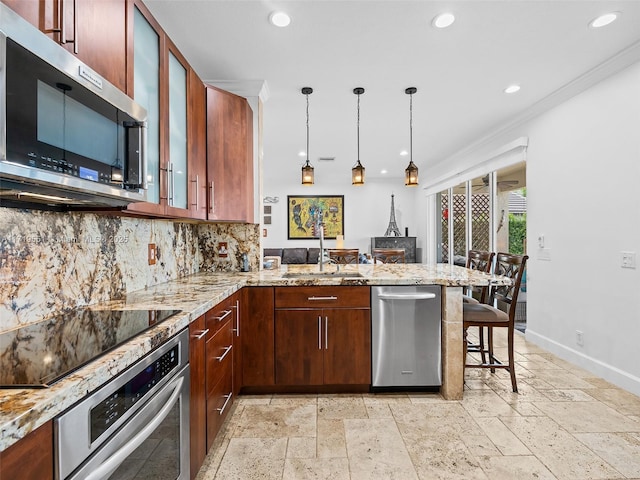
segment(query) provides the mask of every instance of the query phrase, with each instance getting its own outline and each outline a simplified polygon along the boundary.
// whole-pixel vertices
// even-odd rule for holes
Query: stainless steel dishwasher
[[[372,337],[372,387],[436,387],[441,385],[441,286],[397,286],[379,286],[371,288]]]

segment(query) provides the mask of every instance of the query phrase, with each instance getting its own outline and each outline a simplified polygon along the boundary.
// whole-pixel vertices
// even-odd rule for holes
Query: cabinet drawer
[[[223,373],[220,379],[216,384],[207,398],[207,450],[209,450],[223,422],[231,408],[233,400],[232,393],[232,374],[231,365],[230,363],[223,368]]]
[[[219,331],[211,338],[206,342],[206,383],[207,395],[210,395],[213,389],[227,369],[231,371],[233,352],[232,354],[233,344],[231,322],[227,320]]]
[[[322,308],[327,307],[331,308],[340,307],[363,308],[369,308],[370,304],[370,288],[366,286],[312,286],[308,287],[275,287],[275,308]]]
[[[235,310],[230,306],[229,302],[225,301],[224,302],[211,309],[205,314],[206,322],[206,327],[209,331],[207,337],[208,340],[217,333],[228,320],[232,319]]]

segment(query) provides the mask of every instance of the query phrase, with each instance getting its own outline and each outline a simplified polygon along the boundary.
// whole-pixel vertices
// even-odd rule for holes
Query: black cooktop
[[[45,321],[30,325],[0,334],[0,388],[47,387],[86,364],[172,316],[181,310],[99,310],[83,309],[76,310],[53,317]]]

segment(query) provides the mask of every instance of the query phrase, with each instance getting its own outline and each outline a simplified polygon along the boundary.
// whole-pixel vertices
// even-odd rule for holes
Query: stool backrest
[[[406,263],[405,256],[405,250],[403,249],[372,248],[372,256],[374,260],[374,263]]]
[[[328,249],[329,257],[334,263],[341,264],[358,264],[359,256],[359,249]]]
[[[495,303],[495,306],[509,314],[510,321],[515,318],[515,313],[518,293],[520,289],[522,279],[526,266],[526,262],[529,257],[526,255],[517,255],[500,252],[496,254],[496,261],[494,274],[504,276],[511,279],[511,285],[505,286],[493,286],[491,294],[491,304]]]
[[[472,269],[481,271],[486,273],[490,273],[493,265],[493,260],[495,253],[493,252],[474,250],[468,250],[466,267]],[[488,286],[483,287],[471,287],[471,296],[482,303],[486,303],[488,296]]]

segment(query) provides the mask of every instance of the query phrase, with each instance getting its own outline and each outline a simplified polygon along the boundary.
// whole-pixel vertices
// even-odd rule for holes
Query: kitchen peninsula
[[[462,287],[503,281],[483,273],[445,264],[431,265],[409,265],[371,265],[347,266],[337,273],[334,265],[327,266],[324,273],[320,274],[316,265],[283,267],[279,270],[265,270],[251,273],[200,273],[129,294],[125,299],[92,306],[92,308],[115,309],[151,309],[155,308],[178,309],[181,313],[160,324],[45,389],[4,389],[0,403],[0,451],[4,450],[30,432],[51,419],[128,367],[227,298],[244,287],[415,285],[442,285],[442,363],[443,381],[441,393],[445,399],[461,399],[463,390],[462,347]]]

